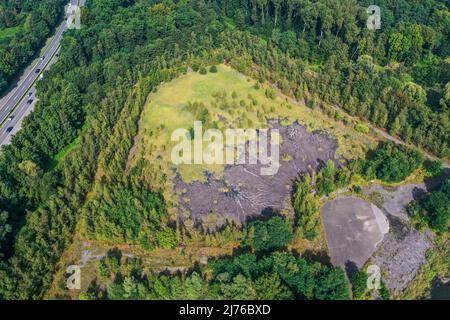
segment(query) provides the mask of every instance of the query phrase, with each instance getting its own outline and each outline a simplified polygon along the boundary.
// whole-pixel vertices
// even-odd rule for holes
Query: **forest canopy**
[[[152,190],[132,172],[129,176],[124,174],[129,153],[138,130],[138,120],[147,96],[160,84],[180,76],[191,67],[211,72],[216,69],[208,67],[225,61],[238,71],[263,83],[269,83],[286,95],[314,108],[333,106],[383,129],[407,142],[444,158],[449,156],[450,65],[448,60],[450,23],[448,4],[434,0],[414,1],[374,0],[382,8],[382,30],[375,31],[366,29],[368,1],[342,0],[190,0],[185,1],[121,0],[88,0],[82,16],[83,29],[66,31],[62,42],[60,59],[37,85],[39,97],[35,110],[23,123],[23,128],[0,153],[0,299],[41,299],[51,285],[61,255],[71,242],[77,222],[86,218],[89,235],[99,239],[141,245],[144,249],[173,248],[185,237],[194,242],[198,234],[182,235],[176,224],[170,224],[167,215],[170,204],[165,202],[159,190]],[[270,299],[274,298],[349,299],[348,283],[344,271],[298,257],[286,249],[295,235],[290,221],[278,217],[264,222],[256,221],[243,233],[230,228],[223,231],[230,243],[237,239],[250,246],[250,252],[214,261],[211,268],[215,277],[206,281],[202,269],[187,276],[151,276],[145,281],[131,274],[107,287],[108,298],[201,298],[214,297]],[[0,92],[30,59],[57,23],[63,1],[2,1],[0,5],[0,33],[10,28],[21,28],[12,38],[0,43]],[[383,142],[364,163],[367,176],[390,182],[402,181],[423,164],[420,152]],[[310,195],[311,179],[298,180],[295,196],[295,226],[301,236],[311,239],[317,237],[318,219],[317,198]],[[441,230],[448,219],[448,190],[444,188],[419,202],[415,215],[435,230]],[[319,196],[325,196],[347,183],[350,175],[328,163],[317,177]],[[276,93],[274,89],[266,91],[268,98]]]

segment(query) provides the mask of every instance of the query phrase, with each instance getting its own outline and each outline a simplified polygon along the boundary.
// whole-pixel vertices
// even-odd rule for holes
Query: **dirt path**
[[[441,160],[443,163],[443,167],[448,168],[450,168],[450,162],[445,159],[441,159],[430,153],[418,148],[417,146],[410,144],[409,144],[398,138],[391,135],[384,130],[377,127],[366,121],[364,121],[364,125],[365,124],[377,134],[385,139],[386,139],[400,145],[407,146],[407,147],[419,149],[420,152],[424,154],[427,158],[434,161],[435,160]],[[337,106],[331,106],[335,109],[341,112],[343,112],[349,117],[353,119],[357,119],[356,118],[349,115],[346,111],[341,108]]]

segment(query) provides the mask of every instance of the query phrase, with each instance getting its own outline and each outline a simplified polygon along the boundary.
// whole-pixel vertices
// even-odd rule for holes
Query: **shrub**
[[[256,221],[250,224],[250,233],[248,241],[251,247],[257,252],[263,252],[273,250],[284,247],[292,241],[293,237],[293,232],[291,224],[288,220],[278,216],[276,216],[264,221]]]
[[[389,300],[390,298],[390,292],[389,290],[383,282],[381,282],[380,285],[379,293],[382,300]]]
[[[404,180],[423,164],[423,158],[422,154],[415,150],[402,146],[397,145],[394,143],[389,141],[381,144],[376,150],[372,158],[365,163],[365,176],[370,179],[374,177],[387,182],[400,182]]]
[[[355,125],[354,128],[356,131],[361,133],[368,134],[369,132],[369,128],[365,125],[359,123]]]
[[[265,94],[267,98],[274,100],[276,96],[276,93],[274,89],[272,88],[268,88],[267,90],[266,88]]]
[[[351,279],[353,296],[357,299],[362,299],[366,293],[368,276],[365,272],[361,271],[357,271],[352,275]]]
[[[425,168],[428,173],[432,176],[436,176],[442,173],[443,167],[442,161],[438,160],[434,160],[436,161],[426,161],[425,164]]]
[[[448,224],[450,220],[450,181],[448,178],[442,185],[439,190],[433,191],[417,201],[413,201],[407,208],[408,213],[413,219],[419,229],[424,229],[428,227],[437,232],[446,232],[448,229]]]

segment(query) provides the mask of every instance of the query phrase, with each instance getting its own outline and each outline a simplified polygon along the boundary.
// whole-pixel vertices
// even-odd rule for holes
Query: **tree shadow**
[[[415,187],[412,191],[412,195],[414,200],[417,200],[422,198],[427,192],[427,191],[421,188]]]
[[[121,250],[116,247],[114,247],[107,252],[106,256],[109,257],[113,257],[117,259],[120,263],[122,257],[122,253]]]
[[[345,264],[345,266],[344,268],[347,275],[349,279],[351,279],[354,273],[358,271],[359,270],[355,263],[352,261],[348,260]]]
[[[266,221],[270,219],[275,217],[279,217],[284,218],[284,217],[278,210],[273,208],[274,207],[265,207],[261,212],[261,214],[246,217],[245,222],[246,225],[256,221]]]
[[[428,178],[425,179],[424,182],[426,186],[427,191],[430,192],[440,188],[440,187],[444,181],[450,177],[450,168],[444,168],[440,174],[436,176]]]
[[[301,257],[305,259],[309,262],[318,262],[329,267],[331,267],[332,266],[330,257],[326,251],[321,251],[317,252],[317,251],[306,250],[302,255],[301,253]]]

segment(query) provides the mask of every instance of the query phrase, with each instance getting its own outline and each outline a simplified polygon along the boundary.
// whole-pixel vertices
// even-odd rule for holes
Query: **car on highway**
[[[38,69],[35,70],[35,72],[36,74],[40,72],[42,70],[38,68]]]
[[[29,105],[34,101],[33,99],[29,99],[27,102],[28,106]]]
[[[9,121],[13,120],[15,116],[13,115],[9,117],[8,117],[7,121]]]
[[[6,129],[6,133],[10,133],[13,129],[15,127],[9,127]]]

